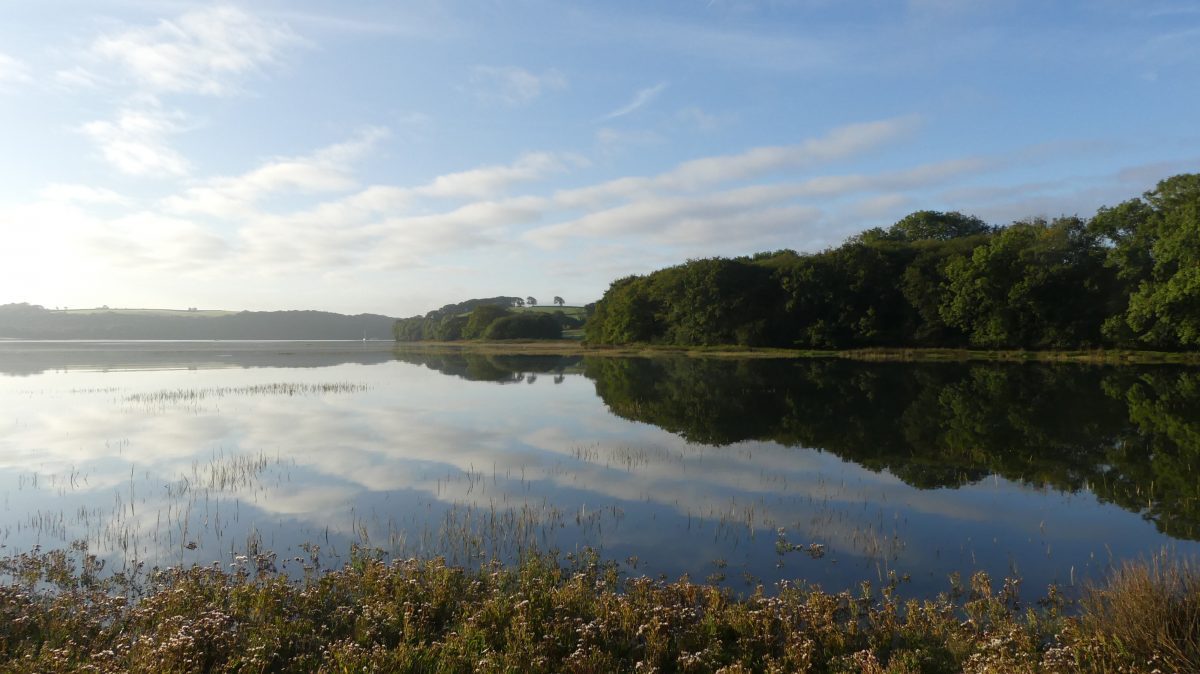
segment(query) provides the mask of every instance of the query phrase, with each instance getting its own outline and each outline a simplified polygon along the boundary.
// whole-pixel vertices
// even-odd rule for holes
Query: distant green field
[[[62,313],[77,315],[82,315],[108,313],[123,315],[153,316],[213,317],[231,315],[239,312],[224,310],[199,310],[195,311],[183,310],[134,308],[102,308],[78,309],[70,309]]]
[[[552,313],[561,311],[568,316],[577,316],[582,317],[586,314],[583,306],[575,306],[565,305],[561,307],[554,305],[538,305],[533,307],[513,307],[512,309],[516,311],[526,311]]]
[[[567,316],[577,317],[581,319],[585,318],[586,314],[584,307],[567,305],[560,307],[556,305],[538,305],[533,307],[525,306],[526,307],[511,306],[506,308],[514,312],[530,312],[553,313],[561,310]],[[470,310],[456,315],[461,316],[470,316]]]

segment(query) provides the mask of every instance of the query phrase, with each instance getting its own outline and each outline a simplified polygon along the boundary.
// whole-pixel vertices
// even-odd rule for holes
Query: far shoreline
[[[837,359],[885,362],[987,362],[1072,363],[1106,365],[1200,365],[1200,352],[1169,352],[1120,349],[1032,350],[990,350],[931,348],[885,347],[840,350],[791,349],[735,346],[714,346],[696,347],[644,344],[613,346],[588,344],[578,340],[564,339],[560,340],[447,341],[396,342],[395,349],[404,351],[457,352],[497,355],[543,355],[633,357],[692,357],[758,359]]]

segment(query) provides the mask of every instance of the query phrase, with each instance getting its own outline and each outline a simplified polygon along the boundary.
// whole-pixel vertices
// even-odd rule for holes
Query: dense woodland
[[[739,345],[826,349],[884,346],[1052,349],[1110,347],[1173,350],[1200,348],[1200,174],[1185,174],[1161,181],[1153,191],[1085,218],[1075,216],[1021,221],[999,228],[959,212],[918,211],[891,226],[862,232],[838,247],[810,255],[784,250],[731,259],[699,259],[648,274],[616,280],[597,304],[586,325],[586,340],[595,344]]]

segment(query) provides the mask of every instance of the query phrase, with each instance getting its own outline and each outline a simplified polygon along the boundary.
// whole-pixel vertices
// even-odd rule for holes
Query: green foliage
[[[562,339],[562,328],[558,320],[552,315],[544,313],[517,313],[519,314],[501,316],[490,323],[483,334],[484,338],[490,340],[531,339]]]
[[[877,346],[961,347],[1053,349],[1140,345],[1167,350],[1200,347],[1200,174],[1170,177],[1140,199],[1100,210],[1092,220],[1073,217],[1018,222],[994,229],[978,218],[956,212],[916,211],[886,229],[870,229],[838,247],[810,255],[784,250],[734,259],[703,259],[614,282],[594,309],[586,327],[586,341],[596,344],[737,345],[832,349]]]
[[[1060,218],[1051,223],[1036,221],[1015,224],[1002,230],[967,256],[957,257],[946,264],[947,291],[939,310],[947,325],[961,329],[974,345],[992,348],[1008,347],[1055,348],[1095,346],[1101,342],[1100,327],[1104,319],[1105,300],[1114,284],[1110,271],[1103,266],[1105,253],[1098,240],[1078,218]]]
[[[992,230],[986,223],[977,217],[965,215],[959,212],[942,212],[927,210],[921,210],[906,216],[889,228],[883,236],[889,240],[912,242],[929,240],[942,241],[988,233]]]
[[[561,339],[563,329],[577,329],[583,325],[585,312],[578,307],[556,308],[549,307],[537,308],[535,298],[524,298],[501,296],[492,298],[476,299],[449,305],[423,315],[395,321],[393,332],[396,340],[402,342],[435,341],[452,341],[478,339]]]
[[[502,306],[496,305],[482,305],[475,308],[471,313],[461,333],[464,339],[476,339],[484,337],[492,323],[502,318],[512,315],[510,311]]]
[[[1151,262],[1148,275],[1143,275],[1136,291],[1130,296],[1127,321],[1142,342],[1154,345],[1200,347],[1200,174],[1176,176],[1160,182],[1155,190],[1144,196],[1151,210],[1146,227],[1150,230],[1149,255]]]

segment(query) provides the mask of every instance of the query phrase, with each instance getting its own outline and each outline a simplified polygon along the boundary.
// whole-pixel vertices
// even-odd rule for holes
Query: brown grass
[[[1115,671],[1129,662],[1153,663],[1163,672],[1200,672],[1200,572],[1193,563],[1165,552],[1154,556],[1148,561],[1126,562],[1114,570],[1105,584],[1091,587],[1082,601],[1084,610],[1081,626],[1084,636],[1118,656],[1101,664]]]

